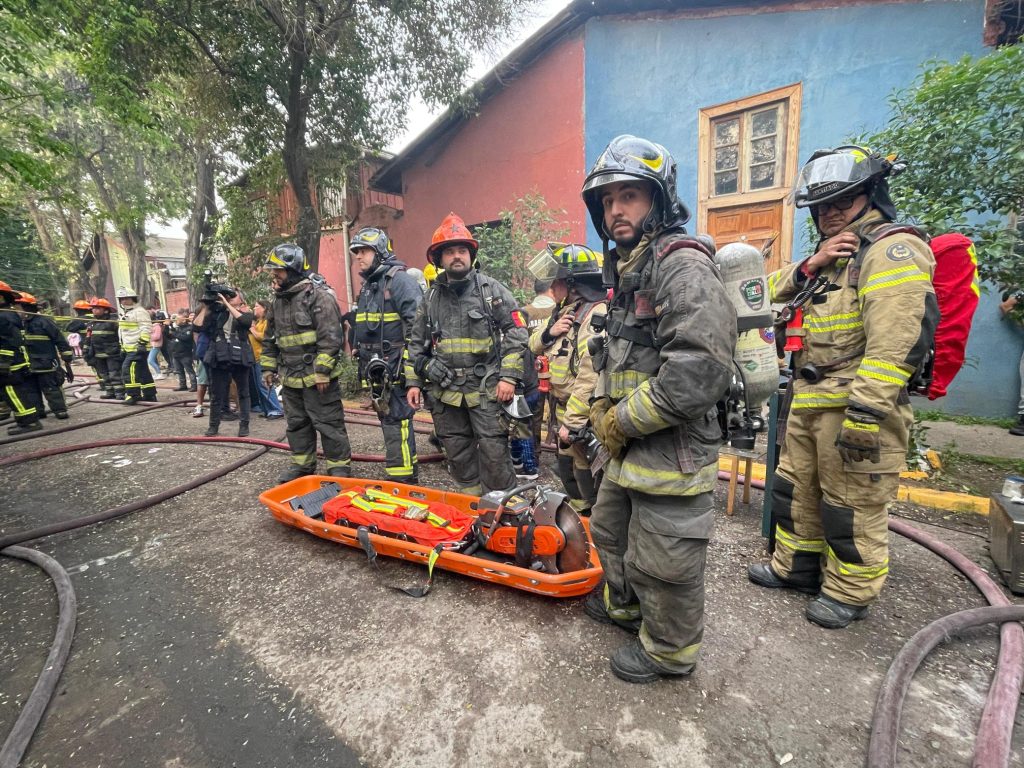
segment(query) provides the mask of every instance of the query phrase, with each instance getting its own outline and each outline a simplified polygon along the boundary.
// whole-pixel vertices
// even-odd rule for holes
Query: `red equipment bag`
[[[364,506],[375,506],[374,500],[367,497],[364,488],[355,487],[323,504],[324,522],[355,528],[366,527],[382,534],[407,539],[429,547],[462,541],[468,535],[475,518],[450,505],[440,502],[431,502],[425,505],[436,522],[407,519],[398,514],[362,508],[355,504],[360,503]],[[396,499],[400,506],[402,501]]]
[[[973,316],[979,303],[980,289],[975,248],[971,240],[960,233],[950,233],[931,238],[930,245],[936,260],[933,283],[941,317],[935,333],[934,344],[935,352],[931,383],[927,396],[930,401],[945,395],[948,387],[962,367]]]

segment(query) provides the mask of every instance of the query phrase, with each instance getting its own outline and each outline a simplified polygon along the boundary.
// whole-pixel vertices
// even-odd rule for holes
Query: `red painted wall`
[[[527,68],[521,76],[481,105],[479,114],[462,125],[456,133],[427,148],[403,174],[404,214],[388,227],[397,255],[410,266],[422,267],[426,262],[425,251],[433,232],[450,210],[460,214],[469,225],[495,220],[517,198],[536,189],[553,209],[564,209],[571,239],[585,243],[585,210],[578,195],[585,172],[583,109],[583,38],[581,29]]]

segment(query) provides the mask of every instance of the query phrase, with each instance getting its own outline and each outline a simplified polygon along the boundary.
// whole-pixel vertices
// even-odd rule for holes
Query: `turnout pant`
[[[238,365],[237,366],[223,367],[210,366],[209,370],[211,381],[210,387],[211,397],[209,416],[209,427],[215,431],[219,427],[223,413],[228,410],[229,397],[232,382],[236,384],[238,398],[239,412],[239,427],[248,427],[250,420],[250,394],[249,381],[251,367]]]
[[[515,474],[508,446],[508,433],[500,427],[500,403],[483,396],[477,407],[454,406],[435,399],[432,408],[435,431],[443,446],[451,475],[462,493],[477,495],[495,490],[508,490],[515,486]]]
[[[393,387],[390,394],[389,409],[386,414],[378,414],[383,433],[386,453],[385,471],[388,476],[400,482],[409,482],[417,477],[417,458],[415,436],[413,428],[413,418],[415,411],[407,404],[405,388]]]
[[[43,406],[38,387],[27,371],[22,370],[11,373],[0,374],[0,392],[4,401],[12,412],[17,424],[22,425],[37,423],[43,414]]]
[[[126,354],[121,370],[121,376],[124,383],[124,390],[126,399],[139,399],[147,401],[156,401],[156,388],[151,371],[148,365],[146,352],[135,352]]]
[[[773,510],[776,521],[776,545],[771,566],[776,575],[804,586],[820,586],[823,594],[850,605],[866,605],[879,595],[888,573],[887,503],[895,499],[913,416],[909,405],[900,406],[880,424],[881,463],[866,461],[844,464],[834,444],[845,416],[844,410],[791,410],[773,491]]]
[[[292,460],[296,465],[310,469],[316,469],[316,436],[319,431],[328,469],[351,466],[351,448],[345,425],[340,386],[337,379],[333,379],[323,394],[315,386],[299,388],[284,386],[282,392],[286,415],[286,436],[292,452]]]
[[[103,357],[97,356],[94,361],[101,386],[108,395],[112,395],[118,399],[123,399],[125,392],[122,376],[122,362],[119,356]]]
[[[645,651],[658,666],[675,673],[689,672],[696,663],[703,635],[705,591],[704,580],[707,546],[713,524],[713,501],[711,492],[691,496],[658,496],[623,488],[606,477],[601,484],[591,518],[591,532],[605,572],[605,605],[610,617],[626,620],[642,619],[640,641]]]
[[[63,372],[59,370],[53,370],[40,373],[34,373],[30,374],[43,397],[53,413],[67,413],[67,403],[63,391],[63,384],[65,380]]]

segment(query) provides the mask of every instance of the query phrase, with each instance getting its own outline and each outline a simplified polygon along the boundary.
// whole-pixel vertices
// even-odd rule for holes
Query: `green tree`
[[[474,233],[479,243],[478,259],[482,271],[504,283],[521,303],[532,299],[534,278],[527,269],[527,264],[536,252],[548,242],[564,240],[569,231],[568,226],[560,222],[565,215],[565,210],[552,210],[538,191],[532,191],[522,197],[515,199],[508,210],[501,212],[498,224],[481,227]]]
[[[1020,44],[999,48],[979,58],[966,57],[954,63],[931,63],[909,89],[897,92],[890,98],[894,114],[883,131],[863,139],[863,143],[882,151],[898,153],[909,169],[890,186],[899,211],[914,218],[933,234],[957,230],[976,241],[981,277],[1003,286],[1024,286],[1024,232],[1017,225],[1017,216],[1024,212],[1024,48]]]
[[[64,288],[59,276],[54,273],[41,249],[27,211],[0,205],[0,278],[16,289],[25,291],[54,305],[63,298]]]

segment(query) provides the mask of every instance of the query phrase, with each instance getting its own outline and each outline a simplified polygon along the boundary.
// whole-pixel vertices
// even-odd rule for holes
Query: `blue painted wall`
[[[881,129],[889,115],[888,97],[894,89],[909,86],[925,61],[982,54],[983,0],[853,5],[840,8],[695,19],[593,19],[587,23],[585,45],[585,154],[590,165],[613,136],[629,132],[663,143],[678,160],[680,197],[692,208],[697,198],[698,112],[702,108],[736,100],[797,82],[803,83],[799,158],[802,162],[817,148],[839,145],[849,136]],[[947,397],[930,407],[977,415],[1006,416],[1015,412],[1018,389],[1017,364],[1024,339],[998,320],[998,296],[983,296],[968,349],[970,367],[962,371]],[[806,212],[797,212],[793,256],[799,259],[806,242],[804,231]],[[588,223],[588,236],[593,246],[600,240]]]

